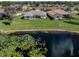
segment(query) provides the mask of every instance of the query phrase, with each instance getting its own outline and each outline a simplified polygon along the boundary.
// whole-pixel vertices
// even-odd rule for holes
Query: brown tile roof
[[[49,14],[56,15],[66,15],[71,14],[61,9],[52,9],[52,11],[48,11]]]
[[[41,4],[34,9],[38,10],[43,10],[44,9],[43,5],[42,6]]]

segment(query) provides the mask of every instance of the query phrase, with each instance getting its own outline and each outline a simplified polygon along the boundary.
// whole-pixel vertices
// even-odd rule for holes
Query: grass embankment
[[[2,23],[2,22],[6,20],[7,19],[3,20],[0,20],[0,29],[3,30],[19,30],[32,29],[61,29],[70,30],[74,30],[78,31],[79,29],[79,18],[77,14],[76,16],[75,14],[74,19],[66,19],[57,21],[48,19],[42,20],[26,20],[22,19],[19,17],[14,18],[12,21],[11,25],[6,25]]]

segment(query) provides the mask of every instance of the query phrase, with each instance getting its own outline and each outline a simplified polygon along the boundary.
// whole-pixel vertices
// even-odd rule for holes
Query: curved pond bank
[[[33,29],[31,30],[16,30],[4,31],[0,33],[4,34],[17,35],[23,35],[28,34],[34,37],[35,39],[40,40],[44,40],[47,48],[48,49],[48,53],[47,51],[46,56],[51,57],[56,57],[60,56],[58,57],[65,56],[69,56],[69,57],[73,56],[74,57],[79,56],[79,32],[77,31],[72,31],[64,30],[60,30],[56,29],[58,30],[54,29],[52,29],[46,30],[48,29],[44,30],[46,29],[40,30],[41,29],[37,30]]]
[[[70,56],[76,57],[74,56],[79,56],[79,32],[75,31],[71,31],[59,30],[47,30],[49,31],[45,30],[38,30],[40,31],[36,30],[20,30],[22,31],[18,30],[15,31],[13,30],[9,31],[4,31],[5,34],[16,35],[23,35],[28,34],[32,36],[37,40],[44,40],[47,48],[48,49],[48,53],[47,51],[46,56],[51,57],[56,57],[60,56],[58,57],[63,56],[67,56],[72,57]]]
[[[66,32],[70,33],[74,34],[72,33],[79,34],[79,31],[66,30],[60,29],[28,29],[26,30],[10,30],[6,31],[4,30],[0,30],[0,33],[3,34],[12,34],[20,32],[43,32],[47,33],[52,31],[53,32]]]

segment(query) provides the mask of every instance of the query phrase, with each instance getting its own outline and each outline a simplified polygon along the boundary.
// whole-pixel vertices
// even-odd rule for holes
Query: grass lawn
[[[18,30],[29,29],[60,29],[73,30],[79,30],[79,18],[77,14],[74,18],[74,19],[69,20],[71,19],[66,19],[57,21],[48,19],[42,20],[26,20],[22,19],[19,17],[14,18],[12,21],[11,25],[6,25],[2,23],[2,22],[6,20],[7,19],[3,20],[0,20],[0,29],[3,30],[16,30],[20,29]],[[71,22],[73,23],[68,23]],[[77,24],[76,25],[76,23],[77,23]]]

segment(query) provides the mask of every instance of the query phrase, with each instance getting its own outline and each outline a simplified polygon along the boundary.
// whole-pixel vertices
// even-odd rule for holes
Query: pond
[[[28,33],[30,35],[31,35],[36,39],[40,40],[44,40],[46,44],[46,46],[48,50],[47,54],[45,55],[48,57],[65,57],[63,56],[67,57],[65,56],[69,57],[73,56],[74,57],[78,57],[79,55],[79,35],[74,34],[76,33],[64,32],[59,32],[61,31],[57,32],[58,31],[54,32],[50,31],[52,32],[27,32],[21,33],[22,35]],[[19,34],[20,34],[20,33],[19,32]]]

